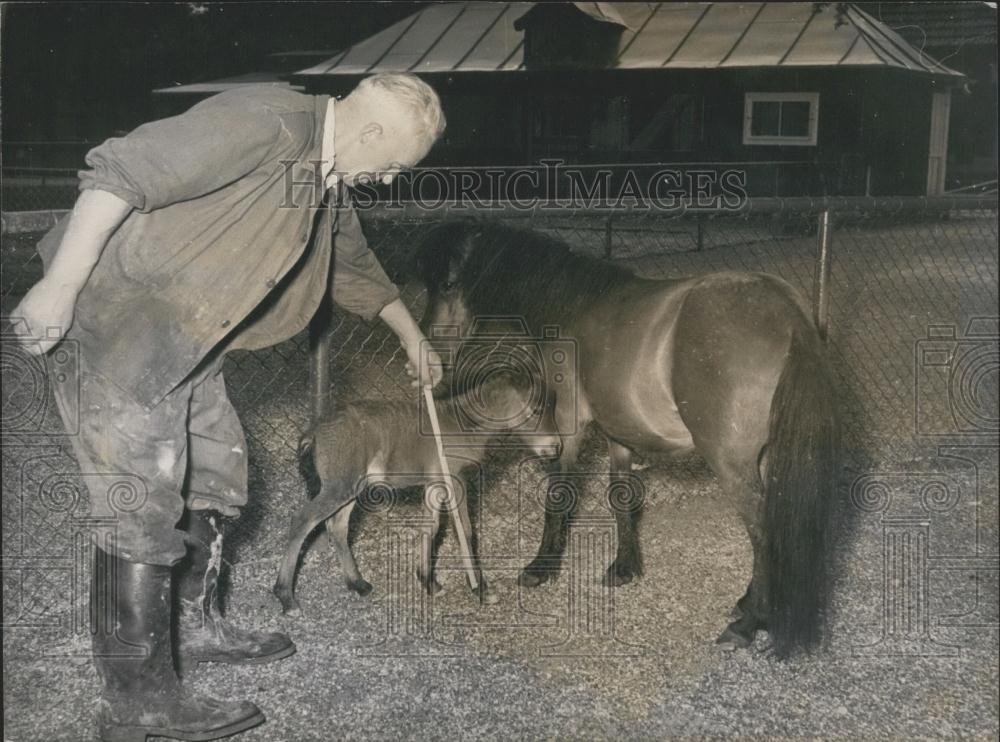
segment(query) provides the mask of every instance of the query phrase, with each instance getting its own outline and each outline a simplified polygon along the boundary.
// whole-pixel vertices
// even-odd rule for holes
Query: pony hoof
[[[552,579],[552,574],[546,571],[535,571],[526,569],[521,572],[518,578],[518,584],[523,587],[534,588]]]
[[[366,597],[372,592],[373,588],[372,584],[363,579],[352,581],[348,581],[347,585],[349,589],[355,592],[362,597]]]
[[[727,629],[717,638],[716,643],[722,649],[728,651],[734,651],[738,649],[745,649],[749,647],[752,642],[749,638],[738,633],[727,627]]]
[[[299,604],[296,601],[296,603],[283,606],[282,612],[286,616],[294,618],[300,617],[302,614],[302,610]]]
[[[602,581],[604,586],[609,587],[619,587],[627,584],[633,581],[634,576],[631,570],[627,569],[620,569],[612,565],[607,571]]]

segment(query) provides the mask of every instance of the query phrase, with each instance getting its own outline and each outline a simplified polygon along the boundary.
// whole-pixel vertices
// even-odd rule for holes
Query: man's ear
[[[360,138],[361,143],[366,145],[381,136],[383,132],[383,126],[377,122],[370,122],[363,127]]]

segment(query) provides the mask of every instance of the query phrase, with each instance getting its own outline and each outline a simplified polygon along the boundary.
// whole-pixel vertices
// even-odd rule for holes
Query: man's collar
[[[330,180],[330,175],[334,168],[335,162],[335,99],[331,96],[328,101],[324,121],[321,150],[322,166],[322,172],[326,186],[331,188],[336,182]]]

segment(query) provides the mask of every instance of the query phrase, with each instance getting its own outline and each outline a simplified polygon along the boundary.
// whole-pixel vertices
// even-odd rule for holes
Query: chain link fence
[[[721,270],[762,271],[780,276],[811,297],[815,295],[820,216],[830,214],[829,348],[843,396],[847,449],[845,470],[910,461],[926,436],[997,435],[997,212],[996,199],[754,201],[743,211],[671,214],[642,209],[501,211],[489,216],[545,231],[566,241],[574,250],[608,258],[651,278],[675,278]],[[84,490],[47,390],[47,373],[58,372],[58,358],[32,359],[3,342],[3,508],[5,624],[16,626],[56,625],[77,590],[79,546],[72,538],[87,516]],[[311,415],[310,375],[313,356],[306,331],[268,350],[231,353],[225,368],[228,390],[248,434],[251,503],[235,526],[229,559],[236,561],[271,560],[283,550],[287,518],[302,501],[304,488],[295,453],[300,432]],[[339,398],[401,398],[415,394],[404,371],[405,355],[386,325],[364,321],[335,309],[330,328],[332,394]],[[424,233],[447,216],[446,211],[378,210],[362,214],[369,241],[415,316],[420,317],[425,294],[409,270],[409,257]],[[41,262],[33,250],[41,232],[4,233],[0,271],[0,301],[6,316],[41,275]],[[5,230],[16,230],[16,220],[5,214]],[[70,205],[49,200],[42,209]]]

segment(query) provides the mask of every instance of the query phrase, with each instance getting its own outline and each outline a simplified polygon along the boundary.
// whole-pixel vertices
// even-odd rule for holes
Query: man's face
[[[370,124],[363,129],[359,137],[356,155],[347,162],[343,162],[338,158],[337,169],[346,171],[342,179],[349,187],[378,181],[387,184],[401,171],[414,167],[426,154],[429,148],[417,133],[410,113],[403,106],[390,102],[380,107]]]

